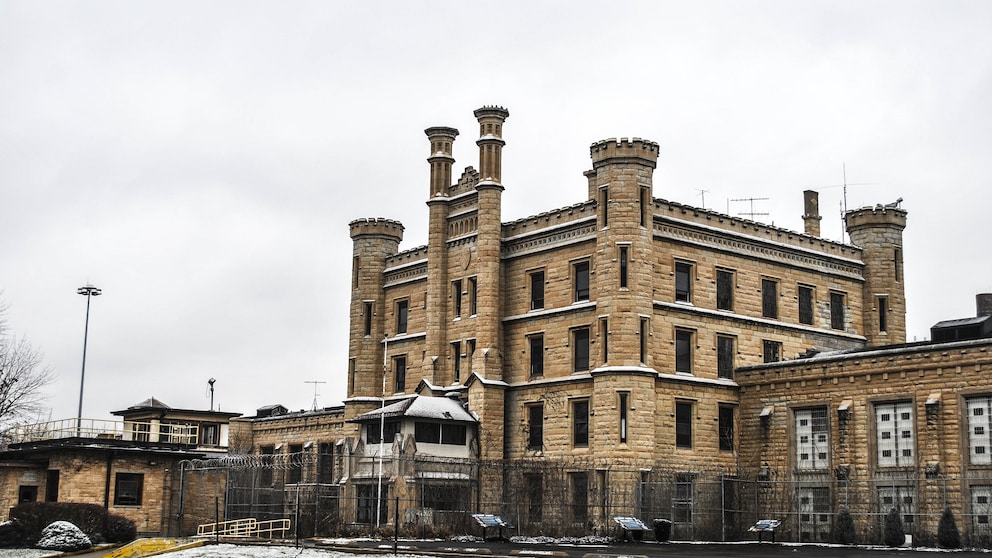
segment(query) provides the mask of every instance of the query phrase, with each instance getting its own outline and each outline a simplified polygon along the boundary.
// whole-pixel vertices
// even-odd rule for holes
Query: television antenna
[[[709,193],[710,191],[709,190],[701,189],[696,189],[696,190],[701,198],[701,205],[702,209],[706,209],[705,200],[705,193]]]
[[[747,217],[752,220],[757,216],[769,216],[768,212],[755,212],[754,202],[759,201],[766,201],[770,199],[766,197],[750,197],[744,198],[728,199],[727,213],[730,214],[730,202],[749,202],[749,211],[737,213],[738,215]]]
[[[846,161],[842,165],[842,173],[843,181],[841,184],[827,185],[828,186],[811,187],[808,189],[819,190],[837,188],[843,188],[842,199],[839,203],[840,209],[841,230],[842,232],[841,239],[842,243],[846,237],[846,228],[844,218],[848,210],[847,195],[848,186],[878,185],[879,183],[875,182],[867,183],[848,183],[846,179]]]
[[[306,383],[314,384],[314,397],[312,405],[312,411],[316,411],[318,407],[317,402],[318,394],[319,396],[318,390],[319,384],[324,384],[328,382],[324,381],[303,381]]]

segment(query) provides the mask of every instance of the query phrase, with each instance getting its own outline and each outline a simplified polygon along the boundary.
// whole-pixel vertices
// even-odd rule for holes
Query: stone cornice
[[[772,329],[782,329],[824,336],[834,337],[847,340],[866,341],[864,336],[831,329],[823,329],[800,324],[794,324],[766,318],[751,317],[726,311],[722,311],[699,307],[690,304],[660,301],[655,300],[652,305],[657,309],[663,309],[683,313],[708,316],[721,321],[729,320],[752,325],[762,325]]]
[[[508,316],[501,319],[501,323],[509,323],[521,320],[528,320],[538,318],[545,318],[565,314],[585,311],[589,310],[594,311],[596,307],[595,301],[582,301],[563,307],[539,310],[529,312],[524,314]]]

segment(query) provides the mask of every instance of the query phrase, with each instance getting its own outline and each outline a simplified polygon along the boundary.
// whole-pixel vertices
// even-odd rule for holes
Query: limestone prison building
[[[316,475],[340,488],[340,521],[363,524],[405,523],[466,517],[465,510],[507,514],[523,533],[606,533],[614,515],[669,518],[678,538],[736,539],[761,514],[784,518],[783,535],[798,540],[827,540],[831,518],[842,505],[858,512],[858,533],[867,538],[878,536],[878,514],[900,505],[921,537],[919,492],[939,490],[938,516],[946,501],[957,502],[957,513],[970,513],[972,497],[960,478],[948,488],[946,473],[963,474],[968,453],[967,410],[988,400],[975,380],[942,387],[950,374],[987,372],[988,339],[945,350],[932,343],[906,345],[903,233],[908,213],[897,203],[851,210],[844,216],[850,244],[820,238],[817,192],[803,192],[804,232],[797,232],[670,201],[652,184],[660,146],[646,139],[609,139],[591,144],[585,201],[505,223],[500,216],[503,190],[501,170],[507,109],[490,105],[477,110],[479,163],[456,172],[453,155],[458,129],[428,127],[430,180],[424,192],[429,222],[427,246],[399,249],[405,227],[394,219],[362,218],[349,223],[353,241],[347,395],[343,408],[232,420],[243,447],[257,452],[320,451]],[[889,436],[905,434],[882,423],[883,415],[911,426],[912,451],[893,456]],[[956,400],[963,384],[985,399]],[[987,500],[992,481],[982,485]]]

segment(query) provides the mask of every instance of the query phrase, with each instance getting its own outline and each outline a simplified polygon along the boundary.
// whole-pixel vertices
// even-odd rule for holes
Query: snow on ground
[[[57,556],[61,554],[61,552],[49,550],[27,549],[0,549],[0,558],[40,558]]]
[[[210,545],[169,553],[168,558],[323,558],[355,558],[356,554],[337,551],[309,548],[295,548],[291,546],[241,546],[230,544],[220,544],[218,545]],[[410,554],[397,554],[397,558],[429,558],[423,555]]]

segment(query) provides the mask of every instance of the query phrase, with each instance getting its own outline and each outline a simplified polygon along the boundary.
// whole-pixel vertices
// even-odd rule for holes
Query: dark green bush
[[[107,523],[105,537],[107,542],[116,543],[130,542],[136,538],[137,534],[136,526],[132,520],[124,516],[117,514],[109,514],[107,518]]]
[[[939,546],[946,548],[959,548],[961,544],[960,535],[958,528],[956,524],[956,519],[948,506],[943,512],[938,525],[937,536]]]
[[[897,509],[893,507],[885,517],[883,540],[887,546],[897,547],[905,544],[905,533],[901,517]]]
[[[14,521],[10,521],[0,524],[0,548],[22,548],[28,546],[26,529],[18,522]]]
[[[849,510],[845,506],[839,513],[833,527],[833,538],[834,542],[842,544],[854,544],[856,537],[856,532],[853,517]]]
[[[19,524],[24,530],[25,535],[24,539],[27,546],[33,545],[41,537],[41,533],[44,528],[55,521],[66,521],[75,525],[94,540],[102,540],[106,531],[108,511],[98,504],[67,503],[63,502],[28,502],[17,505],[10,511],[9,519]]]

